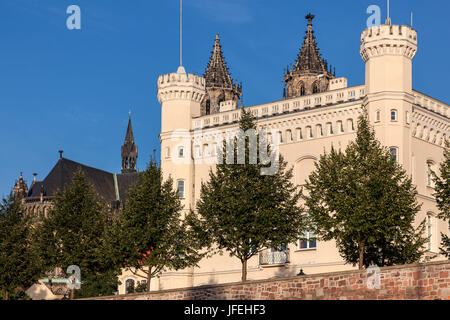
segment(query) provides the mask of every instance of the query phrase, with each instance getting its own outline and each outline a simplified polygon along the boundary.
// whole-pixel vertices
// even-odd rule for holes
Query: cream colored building
[[[438,212],[432,195],[434,191],[429,172],[442,161],[444,140],[450,136],[450,105],[412,89],[412,62],[417,50],[418,38],[417,31],[408,26],[393,25],[389,23],[364,30],[360,39],[360,52],[365,64],[365,83],[357,86],[348,87],[346,77],[336,78],[335,73],[325,60],[319,54],[312,29],[313,15],[307,15],[308,25],[304,42],[295,66],[289,67],[284,72],[285,89],[282,100],[249,107],[257,119],[258,128],[279,131],[279,151],[293,168],[295,184],[302,185],[314,167],[314,163],[325,150],[329,151],[331,146],[344,149],[350,141],[354,139],[357,120],[363,105],[367,106],[371,122],[375,127],[377,138],[397,156],[398,161],[411,176],[418,191],[418,200],[423,205],[416,224],[427,218],[427,232],[430,237],[426,259],[444,259],[438,253],[441,232],[449,234],[449,224],[436,218]],[[200,193],[201,182],[208,180],[208,173],[214,162],[216,146],[221,144],[214,138],[219,134],[238,129],[239,112],[238,103],[242,87],[233,82],[223,60],[220,38],[216,37],[213,54],[204,77],[186,73],[182,66],[177,72],[160,76],[158,80],[158,96],[162,109],[161,135],[161,165],[165,178],[171,176],[182,197],[185,210],[195,209]],[[263,279],[297,274],[301,268],[307,274],[344,270],[356,268],[346,264],[340,256],[334,242],[318,242],[291,243],[285,252],[274,252],[268,250],[250,260],[248,266],[248,279]],[[241,281],[241,262],[225,253],[199,262],[199,267],[178,271],[167,271],[153,281],[152,290]],[[142,281],[126,271],[121,277],[123,283],[127,280]],[[119,293],[124,293],[124,284],[119,289]]]

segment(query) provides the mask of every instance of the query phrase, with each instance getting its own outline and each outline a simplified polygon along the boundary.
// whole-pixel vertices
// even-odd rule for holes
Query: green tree
[[[3,199],[0,205],[0,289],[5,300],[19,296],[25,290],[38,281],[41,271],[41,265],[32,242],[32,222],[30,217],[26,213],[19,200],[11,193],[7,199]]]
[[[141,173],[138,182],[130,188],[124,210],[115,222],[109,236],[110,250],[117,265],[128,268],[136,275],[147,278],[147,291],[150,291],[151,279],[166,269],[178,270],[193,266],[205,255],[199,252],[200,247],[194,233],[182,217],[182,205],[178,195],[173,188],[173,179],[163,180],[162,173],[156,162],[152,159],[145,171]]]
[[[219,161],[215,171],[211,170],[209,176],[209,182],[202,183],[200,199],[197,204],[198,220],[194,229],[209,237],[209,246],[221,250],[225,249],[230,255],[239,259],[242,264],[242,282],[247,280],[247,261],[265,248],[278,248],[285,244],[294,242],[303,234],[305,227],[302,208],[298,204],[301,194],[297,187],[291,182],[293,175],[292,169],[286,170],[287,165],[281,156],[276,160],[276,153],[272,152],[265,141],[265,135],[257,132],[255,122],[251,113],[243,109],[239,126],[244,134],[239,134],[237,138],[224,143],[222,152],[219,151]],[[262,174],[262,169],[267,168],[267,163],[260,155],[259,144],[264,147],[273,160],[278,161],[278,170],[272,174]],[[226,160],[227,149],[232,150],[233,164]],[[252,147],[250,143],[253,139],[253,148],[258,147],[251,162]],[[245,155],[245,159],[238,161],[241,155]],[[196,214],[191,213],[191,218]]]
[[[96,192],[92,184],[87,181],[84,172],[80,169],[74,173],[71,185],[66,185],[63,191],[58,190],[47,218],[42,217],[42,222],[37,228],[37,240],[39,247],[39,251],[47,271],[51,271],[55,268],[61,268],[64,273],[71,264],[79,267],[81,271],[81,289],[75,293],[72,289],[72,297],[88,297],[113,294],[116,290],[118,282],[117,278],[118,272],[112,261],[108,259],[109,255],[106,251],[105,239],[108,222],[108,208],[106,203]]]
[[[418,261],[424,252],[423,246],[426,241],[422,236],[425,226],[423,221],[416,230],[412,225],[421,206],[416,201],[416,190],[407,174],[395,160],[387,148],[381,146],[369,122],[366,108],[359,118],[356,140],[350,143],[343,153],[332,148],[330,153],[322,155],[306,184],[304,197],[311,222],[317,229],[318,238],[325,241],[334,239],[341,255],[348,263],[358,265],[360,269],[373,263],[382,266]]]
[[[439,171],[439,176],[433,172],[433,174],[435,185],[435,194],[437,205],[440,212],[438,218],[442,219],[446,221],[450,220],[450,139],[445,141],[444,155],[444,159],[440,166]],[[442,246],[440,250],[442,254],[449,258],[450,258],[450,237],[442,233]]]

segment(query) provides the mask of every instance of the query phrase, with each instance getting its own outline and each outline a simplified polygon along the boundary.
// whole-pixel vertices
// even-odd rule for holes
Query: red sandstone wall
[[[96,298],[110,300],[207,300],[211,299],[224,300],[259,300],[280,299],[311,300],[351,300],[360,299],[380,300],[393,299],[398,300],[409,299],[426,300],[443,299],[450,300],[450,261],[437,262],[381,268],[381,284],[380,289],[368,289],[366,283],[367,278],[366,271],[351,271],[321,274],[257,281],[251,281],[244,283],[236,283],[170,290],[140,294],[123,295],[110,297]]]

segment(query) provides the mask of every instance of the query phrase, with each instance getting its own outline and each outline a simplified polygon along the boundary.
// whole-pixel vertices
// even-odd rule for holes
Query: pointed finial
[[[23,179],[23,172],[20,172],[20,179]]]
[[[64,158],[63,157],[63,152],[65,151],[62,150],[57,151],[60,153],[60,159]]]
[[[128,114],[129,112],[129,118],[131,118],[131,110],[129,110]]]

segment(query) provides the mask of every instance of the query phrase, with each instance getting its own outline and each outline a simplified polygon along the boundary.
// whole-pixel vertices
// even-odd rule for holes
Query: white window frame
[[[376,110],[375,115],[375,121],[373,122],[377,123],[381,122],[381,110]]]
[[[391,148],[390,146],[389,151],[392,156],[394,154],[391,152],[395,150],[395,156],[394,158],[396,163],[398,163],[399,157],[399,148],[394,146],[392,147]]]
[[[312,231],[308,231],[306,232],[305,233],[305,237],[307,240],[298,239],[296,244],[297,248],[298,251],[311,250],[317,250],[317,238],[316,234]],[[306,242],[306,248],[301,248],[301,242],[304,241]],[[311,243],[313,242],[309,240],[313,239],[315,240],[314,242],[315,244],[312,248]]]
[[[391,109],[390,114],[390,121],[394,122],[398,121],[398,111],[395,109]],[[394,116],[395,119],[393,119],[393,114]]]
[[[184,158],[184,148],[185,147],[182,146],[178,147],[178,158]]]

